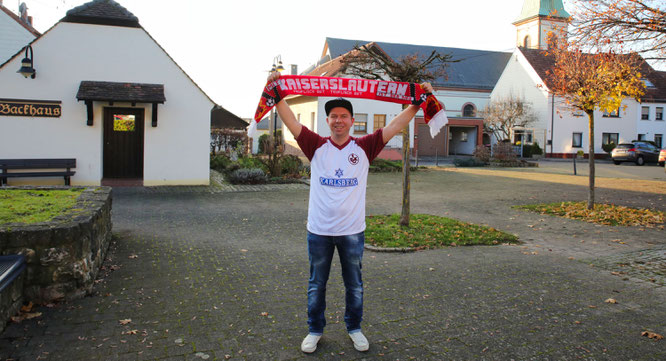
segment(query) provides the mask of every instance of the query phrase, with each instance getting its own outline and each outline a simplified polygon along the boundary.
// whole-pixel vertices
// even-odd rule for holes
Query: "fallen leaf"
[[[122,325],[126,325],[130,323],[131,323],[132,320],[130,319],[123,319],[118,322]]]
[[[43,314],[40,312],[35,312],[33,313],[26,313],[23,315],[25,319],[32,319],[38,317],[39,317]]]
[[[136,335],[138,332],[138,330],[130,330],[122,332],[122,334],[132,335]]]
[[[653,332],[647,331],[643,331],[641,334],[641,336],[645,336],[651,339],[660,340],[664,338],[662,335]]]
[[[612,298],[609,298],[605,300],[606,303],[615,304],[619,303],[614,299]]]
[[[131,255],[127,258],[134,259],[138,258],[138,255],[134,254]]]
[[[33,302],[29,302],[28,304],[21,307],[20,310],[22,312],[30,312],[32,309],[34,305]]]
[[[268,316],[268,312],[263,312],[262,311],[261,316]]]

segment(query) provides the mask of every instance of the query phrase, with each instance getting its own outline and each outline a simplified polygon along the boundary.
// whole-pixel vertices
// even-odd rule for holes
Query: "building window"
[[[663,107],[657,107],[656,110],[656,114],[655,119],[658,120],[663,120]]]
[[[310,129],[310,130],[314,131],[315,130],[314,125],[315,127],[315,112],[311,112]]]
[[[354,134],[366,134],[367,132],[367,114],[361,114],[357,113],[354,118],[355,118],[354,127],[353,125],[354,130]]]
[[[619,144],[619,133],[602,133],[602,145],[610,144],[611,143],[615,144]]]
[[[644,134],[637,134],[637,139],[638,141],[642,141],[646,140],[646,135]]]
[[[655,134],[654,137],[654,141],[658,148],[662,148],[663,144],[663,134]]]
[[[468,135],[467,131],[462,131],[461,134],[461,140],[459,141],[463,142],[467,142],[468,140]]]
[[[641,109],[641,120],[649,120],[649,107],[645,106],[644,105]]]
[[[473,104],[466,104],[463,108],[463,117],[475,117],[476,113],[476,110]]]
[[[373,130],[375,131],[386,126],[386,115],[384,114],[375,114],[374,117],[374,126]]]
[[[614,117],[618,118],[619,116],[619,108],[609,113],[606,111],[604,111],[603,116],[604,117]]]
[[[572,142],[572,147],[575,148],[581,148],[582,146],[582,133],[573,133]]]

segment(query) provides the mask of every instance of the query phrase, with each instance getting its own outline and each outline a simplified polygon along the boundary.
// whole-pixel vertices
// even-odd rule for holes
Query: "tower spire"
[[[562,0],[525,0],[520,14],[517,19],[513,23],[517,29],[516,45],[520,47],[546,49],[549,36],[566,36],[566,33],[570,15],[564,8]]]

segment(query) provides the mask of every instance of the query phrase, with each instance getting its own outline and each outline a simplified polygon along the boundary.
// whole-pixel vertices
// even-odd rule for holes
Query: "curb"
[[[393,253],[409,253],[414,252],[418,249],[411,247],[378,247],[366,244],[365,243],[364,248],[370,251],[376,252]]]

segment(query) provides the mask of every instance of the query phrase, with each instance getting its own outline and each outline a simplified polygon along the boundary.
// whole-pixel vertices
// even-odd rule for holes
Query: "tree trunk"
[[[403,188],[402,207],[401,216],[399,222],[400,226],[409,227],[410,211],[410,150],[409,127],[408,125],[401,132],[403,139],[402,145],[403,165]]]
[[[589,121],[589,147],[588,151],[589,157],[588,161],[589,163],[589,187],[587,208],[591,210],[594,208],[595,198],[595,169],[594,136],[594,115],[593,111],[587,112]]]

